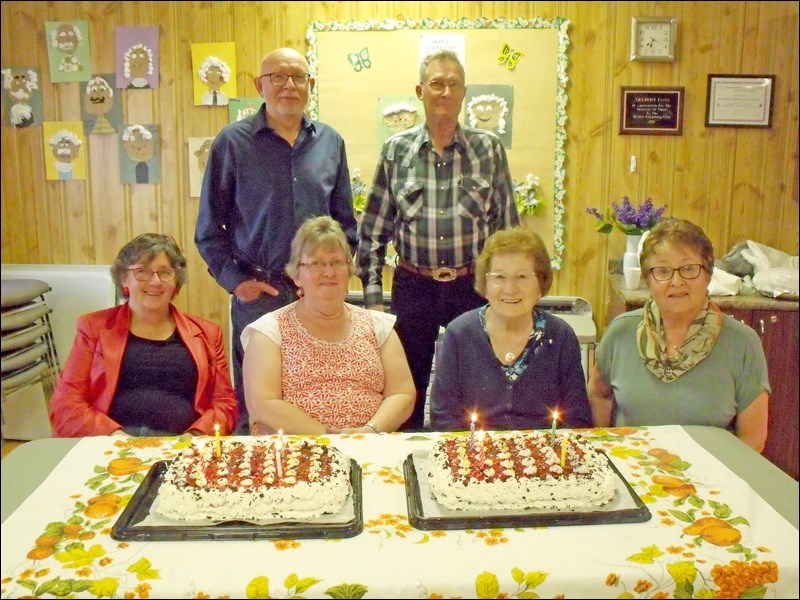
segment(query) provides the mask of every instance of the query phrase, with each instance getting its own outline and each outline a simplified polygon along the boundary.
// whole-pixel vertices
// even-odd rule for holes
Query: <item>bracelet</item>
[[[369,422],[365,425],[374,431],[374,433],[378,434],[382,433],[379,428],[372,423],[373,422]]]

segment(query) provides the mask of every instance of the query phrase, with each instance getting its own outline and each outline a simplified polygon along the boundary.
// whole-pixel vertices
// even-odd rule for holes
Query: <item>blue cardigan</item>
[[[468,430],[473,410],[478,413],[478,427],[487,430],[514,430],[547,428],[552,425],[552,411],[557,410],[560,416],[557,426],[568,428],[591,427],[592,422],[578,340],[572,328],[563,320],[548,313],[543,313],[545,326],[540,348],[528,352],[524,360],[528,362],[526,369],[516,381],[509,381],[492,349],[488,335],[481,323],[480,308],[468,312],[453,320],[447,327],[437,354],[431,397],[431,427],[435,431]]]

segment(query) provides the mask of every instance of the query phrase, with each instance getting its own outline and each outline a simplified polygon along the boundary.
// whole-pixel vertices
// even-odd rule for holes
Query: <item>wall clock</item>
[[[631,30],[631,60],[643,62],[674,62],[676,58],[677,17],[632,17]]]

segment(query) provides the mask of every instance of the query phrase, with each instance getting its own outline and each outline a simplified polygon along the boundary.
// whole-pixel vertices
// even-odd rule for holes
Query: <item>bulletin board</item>
[[[307,32],[309,69],[316,82],[309,101],[309,115],[334,127],[344,137],[351,173],[357,168],[369,185],[377,162],[380,146],[387,135],[381,123],[381,111],[391,102],[405,101],[419,104],[419,123],[424,121],[424,114],[415,94],[421,59],[433,38],[442,38],[462,47],[458,52],[465,66],[467,95],[460,119],[462,124],[470,124],[465,111],[470,97],[470,86],[485,91],[494,89],[506,96],[513,110],[506,128],[506,148],[513,179],[521,184],[529,173],[538,177],[547,208],[542,215],[526,218],[526,223],[541,235],[551,253],[553,269],[560,269],[563,252],[563,218],[565,143],[568,28],[568,19],[518,19],[368,21],[334,22],[311,22]]]

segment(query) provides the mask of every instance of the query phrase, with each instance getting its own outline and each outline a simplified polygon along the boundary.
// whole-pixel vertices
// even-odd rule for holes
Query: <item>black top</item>
[[[200,416],[193,407],[198,375],[196,365],[189,351],[180,338],[176,330],[167,340],[148,340],[129,333],[127,346],[123,355],[120,377],[108,416],[122,425],[126,432],[134,434],[181,434]]]

